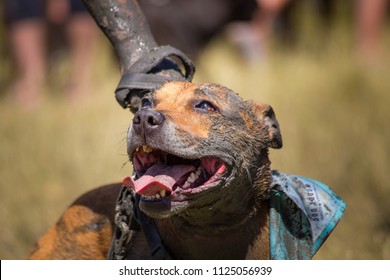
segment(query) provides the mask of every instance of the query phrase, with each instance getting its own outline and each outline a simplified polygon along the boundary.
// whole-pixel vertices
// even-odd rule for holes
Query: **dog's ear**
[[[264,104],[258,101],[248,100],[247,104],[254,114],[257,119],[261,124],[265,126],[268,131],[269,140],[269,145],[271,148],[278,149],[282,148],[283,144],[282,140],[281,131],[277,120],[274,111],[270,105]]]

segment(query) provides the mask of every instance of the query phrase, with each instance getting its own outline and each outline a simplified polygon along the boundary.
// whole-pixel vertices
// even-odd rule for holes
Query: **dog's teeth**
[[[166,195],[166,191],[167,190],[163,189],[159,191],[161,192],[159,193],[161,197],[165,197]]]
[[[151,147],[147,145],[143,145],[142,148],[145,153],[150,153],[153,151],[153,147],[152,149]]]
[[[159,199],[161,197],[159,196],[161,195],[157,194],[156,193],[155,198]]]
[[[198,168],[196,171],[191,173],[187,179],[184,185],[183,184],[183,189],[184,189],[188,188],[190,184],[194,183],[199,177],[202,171],[201,168]]]
[[[183,190],[184,188],[184,190],[188,188],[189,188],[190,184],[190,182],[186,181],[182,187]]]
[[[194,183],[196,179],[196,177],[195,173],[192,172],[188,178],[187,181],[189,183]]]

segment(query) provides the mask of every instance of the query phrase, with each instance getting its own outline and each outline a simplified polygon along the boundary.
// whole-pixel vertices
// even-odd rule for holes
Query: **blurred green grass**
[[[270,152],[273,168],[317,179],[327,184],[345,200],[348,206],[345,216],[318,254],[316,259],[390,259],[390,191],[389,184],[390,132],[389,127],[390,81],[389,56],[381,66],[369,68],[359,63],[353,53],[351,39],[342,29],[330,35],[327,45],[319,37],[303,39],[301,44],[290,50],[275,48],[260,61],[247,64],[223,37],[214,40],[197,62],[196,81],[218,82],[233,89],[246,99],[257,99],[273,106],[282,129],[284,148]],[[113,91],[119,79],[119,74],[104,42],[95,65],[95,85],[88,101],[77,106],[69,103],[62,96],[59,88],[48,88],[45,93],[46,99],[38,111],[31,112],[15,107],[0,94],[0,259],[24,259],[36,239],[53,223],[57,220],[62,211],[79,195],[96,186],[120,180],[132,170],[127,161],[125,143],[126,131],[132,116],[129,112],[121,109],[114,99]],[[0,74],[5,74],[6,68],[3,63]]]

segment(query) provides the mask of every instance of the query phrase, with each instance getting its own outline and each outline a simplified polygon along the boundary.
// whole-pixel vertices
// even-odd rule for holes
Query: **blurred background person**
[[[43,87],[45,83],[46,71],[45,23],[44,18],[44,0],[4,0],[4,15],[7,32],[9,47],[17,73],[17,74],[8,91],[9,97],[16,102],[25,106],[34,107],[40,103]]]
[[[293,19],[297,6],[305,1],[299,0],[256,0],[257,4],[257,8],[253,10],[251,21],[232,24],[228,31],[229,38],[239,47],[243,55],[249,60],[256,60],[265,56],[265,54],[273,39],[278,39],[280,43],[285,44],[290,48],[293,44],[298,33],[295,26],[297,21]],[[385,22],[388,10],[388,0],[356,0],[343,4],[354,10],[353,28],[356,35],[355,42],[355,50],[360,60],[368,66],[381,64],[384,58],[384,32]],[[320,22],[325,30],[330,30],[336,12],[335,7],[337,6],[335,0],[314,0],[309,3],[311,7],[311,11]]]
[[[4,17],[9,48],[16,73],[7,93],[8,97],[16,103],[25,107],[30,108],[38,106],[42,99],[47,79],[49,59],[48,44],[52,39],[50,35],[56,34],[57,28],[64,28],[69,51],[71,68],[64,94],[71,100],[77,102],[87,94],[89,90],[92,69],[91,64],[94,54],[93,49],[99,33],[95,24],[91,17],[80,0],[4,0]]]
[[[51,39],[57,36],[57,47],[53,41],[54,49],[66,46],[69,52],[70,68],[69,75],[64,90],[64,94],[73,102],[77,103],[88,97],[91,90],[91,83],[94,57],[97,40],[100,33],[94,21],[86,9],[81,0],[47,0],[46,9],[46,16],[51,28],[48,34]]]
[[[227,28],[227,34],[229,38],[239,49],[241,53],[248,62],[255,63],[257,60],[262,59],[266,56],[267,50],[270,46],[272,39],[276,37],[282,40],[290,46],[292,42],[292,30],[293,28],[290,16],[296,1],[288,0],[256,0],[256,6],[251,12],[250,21],[245,21],[233,23]]]
[[[356,4],[356,20],[355,24],[356,28],[357,46],[357,50],[358,54],[364,63],[377,65],[383,63],[384,49],[384,43],[383,39],[385,22],[387,13],[388,4],[388,0],[355,0]]]

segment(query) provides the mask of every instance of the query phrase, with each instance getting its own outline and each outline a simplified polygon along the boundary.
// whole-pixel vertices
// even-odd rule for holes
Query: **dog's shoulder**
[[[37,242],[29,257],[31,259],[104,259],[106,255],[111,242],[114,223],[115,207],[116,201],[123,184],[118,183],[103,186],[92,190],[77,198],[64,212],[56,224],[51,227]]]
[[[94,189],[85,193],[78,198],[73,202],[69,208],[76,207],[82,207],[88,209],[96,214],[105,216],[109,219],[112,224],[114,223],[115,207],[117,199],[122,188],[122,183],[115,183],[113,184],[105,185]]]

